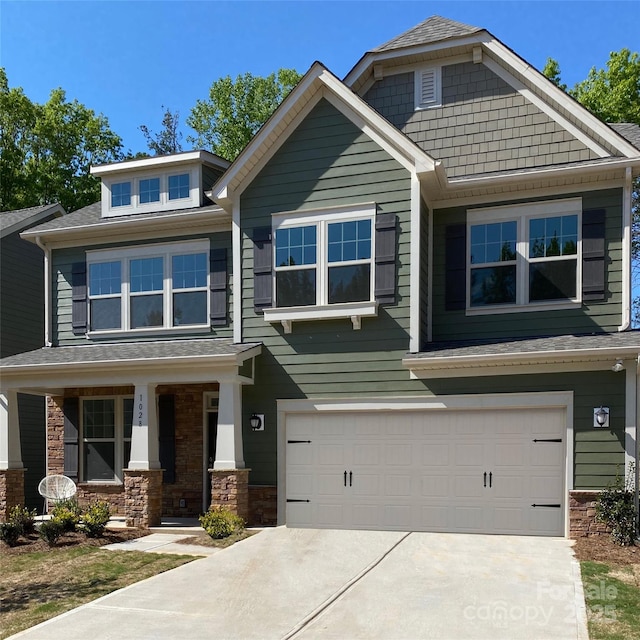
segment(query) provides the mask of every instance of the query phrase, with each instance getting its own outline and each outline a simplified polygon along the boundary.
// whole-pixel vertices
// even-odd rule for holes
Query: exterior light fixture
[[[618,372],[623,371],[625,368],[622,360],[621,359],[617,359],[615,363],[611,368],[612,371],[617,373]]]
[[[600,427],[609,427],[609,418],[610,412],[608,407],[601,406],[600,408],[594,408],[594,422],[593,426],[597,428]]]
[[[252,431],[264,431],[264,414],[252,413],[250,420],[250,424]]]

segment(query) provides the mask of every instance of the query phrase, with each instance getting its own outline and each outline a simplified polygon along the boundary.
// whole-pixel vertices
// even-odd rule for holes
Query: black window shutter
[[[455,224],[446,226],[445,239],[445,310],[465,310],[466,304],[466,224]]]
[[[210,318],[212,326],[223,326],[227,324],[227,284],[228,280],[227,267],[227,252],[226,248],[220,248],[210,250]]]
[[[396,214],[378,214],[375,219],[375,299],[380,304],[394,304],[396,288]]]
[[[158,398],[158,418],[159,440],[159,458],[161,466],[163,470],[163,483],[168,484],[175,483],[175,396],[172,394],[161,394]]]
[[[268,227],[253,229],[253,236],[254,247],[253,258],[254,286],[254,307],[256,311],[261,311],[272,306],[273,293],[272,272],[272,229]]]
[[[79,335],[84,335],[87,331],[87,269],[86,262],[80,262],[72,264],[72,329],[74,334]]]
[[[63,406],[64,424],[63,438],[64,456],[64,475],[69,477],[77,483],[78,481],[79,441],[79,398],[76,397],[64,398]]]
[[[606,258],[605,251],[606,211],[601,209],[583,211],[582,226],[582,301],[597,301],[606,299]]]

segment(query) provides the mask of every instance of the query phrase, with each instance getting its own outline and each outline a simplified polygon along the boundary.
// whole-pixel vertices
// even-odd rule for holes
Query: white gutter
[[[44,252],[44,299],[45,303],[44,316],[44,346],[49,347],[52,345],[50,332],[51,322],[51,271],[50,250],[42,241],[39,235],[35,237],[35,243]]]
[[[625,182],[623,190],[623,216],[622,271],[622,319],[621,324],[618,328],[618,331],[623,331],[629,328],[631,321],[631,300],[632,296],[631,275],[631,248],[632,240],[631,236],[632,214],[632,171],[631,167],[627,167],[625,173]]]

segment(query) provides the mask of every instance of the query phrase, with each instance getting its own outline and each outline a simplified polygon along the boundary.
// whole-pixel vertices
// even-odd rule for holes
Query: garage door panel
[[[328,412],[313,414],[287,414],[286,419],[287,439],[310,440],[306,445],[287,444],[287,497],[311,502],[287,504],[288,525],[342,528],[510,533],[532,535],[562,535],[564,530],[564,474],[566,435],[564,411],[551,408],[542,412],[517,409],[508,410],[485,408],[477,410],[444,410],[379,412]],[[545,505],[561,504],[560,508],[531,507],[532,504]]]

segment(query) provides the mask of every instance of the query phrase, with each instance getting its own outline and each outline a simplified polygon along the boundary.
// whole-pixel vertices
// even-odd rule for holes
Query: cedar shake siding
[[[391,75],[375,83],[363,97],[368,103],[421,147],[426,152],[442,161],[450,178],[500,171],[538,167],[594,159],[598,156],[484,65],[467,62],[442,67],[442,106],[415,111],[414,72]]]

